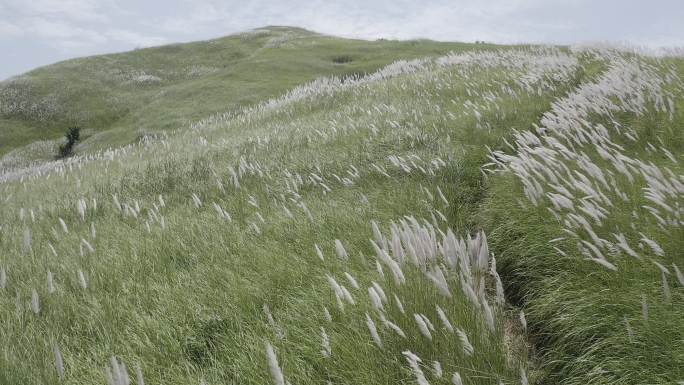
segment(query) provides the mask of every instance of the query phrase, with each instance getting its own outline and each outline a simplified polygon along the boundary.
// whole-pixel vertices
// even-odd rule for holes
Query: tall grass
[[[470,52],[396,63],[365,77],[321,79],[261,104],[197,122],[186,129],[123,147],[2,174],[1,248],[0,334],[6,354],[0,355],[0,381],[7,383],[115,383],[138,377],[147,384],[380,383],[524,384],[547,380],[633,383],[675,379],[680,374],[663,355],[678,359],[681,349],[660,343],[677,335],[681,288],[674,287],[680,240],[665,239],[660,230],[677,237],[682,228],[667,229],[646,206],[665,193],[667,207],[677,207],[678,198],[656,183],[655,175],[679,175],[664,151],[627,152],[645,136],[659,134],[663,122],[682,119],[664,96],[681,92],[674,70],[654,60],[608,52],[574,53],[563,49],[534,47]],[[532,168],[523,179],[519,171],[538,164],[521,161],[540,144],[556,139],[553,126],[527,133],[536,124],[548,125],[582,107],[571,103],[599,92],[587,116],[581,115],[598,137],[578,143],[568,154],[570,174],[557,178],[574,185],[585,180],[578,173],[611,163],[598,155],[580,155],[623,134],[640,134],[635,143],[615,142],[610,154],[639,155],[629,169],[640,182],[629,187],[616,172],[602,187],[590,181],[596,197],[577,196],[573,206],[596,214],[607,232],[613,232],[642,258],[619,255],[626,247],[608,245],[609,236],[593,224],[599,242],[556,219],[569,214],[552,204],[544,173]],[[597,188],[616,189],[639,199],[632,207],[648,225],[629,221],[631,201],[606,203]],[[682,144],[674,128],[659,144],[677,160]],[[542,356],[530,356],[526,329]],[[647,297],[648,321],[641,319],[641,293]],[[621,344],[627,324],[635,344]],[[628,364],[617,362],[617,357],[648,357]],[[668,223],[681,214],[656,211]],[[39,300],[39,312],[30,311],[33,292]],[[671,298],[664,298],[662,277],[666,277]],[[564,157],[546,166],[563,168]],[[636,229],[613,228],[633,222]],[[123,364],[140,365],[135,373]],[[599,116],[604,107],[613,115]]]

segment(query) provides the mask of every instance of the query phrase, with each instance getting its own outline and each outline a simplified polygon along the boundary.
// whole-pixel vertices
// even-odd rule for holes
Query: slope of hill
[[[683,380],[684,261],[683,66],[681,59],[658,60],[606,50],[580,51],[549,47],[472,49],[450,54],[394,63],[361,78],[325,78],[294,88],[283,96],[197,121],[187,129],[166,132],[114,150],[96,152],[3,173],[1,178],[0,247],[1,383],[60,384],[126,383],[116,377],[144,378],[144,384],[429,384],[568,383],[613,384],[676,383]]]
[[[297,85],[321,76],[362,74],[374,71],[395,60],[443,53],[469,46],[464,44],[423,41],[366,41],[345,39],[321,35],[301,29],[285,27],[268,27],[213,40],[184,44],[176,44],[121,53],[70,60],[38,69],[0,83],[0,155],[38,140],[59,139],[70,125],[81,126],[89,138],[82,147],[87,150],[127,144],[144,135],[157,131],[185,127],[191,122],[215,113],[234,109],[276,96]]]

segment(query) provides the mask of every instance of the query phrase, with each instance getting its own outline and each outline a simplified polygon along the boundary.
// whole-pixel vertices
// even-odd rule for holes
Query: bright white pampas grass
[[[324,257],[323,253],[318,244],[315,244],[314,246],[316,253],[318,257],[321,261],[324,261]]]
[[[31,308],[33,312],[37,315],[40,313],[40,303],[38,294],[36,290],[32,288],[31,304]]]
[[[474,349],[469,340],[465,332],[460,329],[456,328],[456,332],[463,346],[463,351],[466,356],[470,356],[474,353]]]
[[[392,330],[396,333],[402,338],[406,338],[406,336],[402,329],[399,326],[388,320],[382,315],[381,314],[381,318],[384,326]]]
[[[266,350],[269,369],[270,373],[275,385],[285,385],[285,381],[283,373],[281,368],[278,363],[277,357],[272,345],[268,342],[266,342]]]
[[[105,368],[105,376],[109,385],[130,385],[130,378],[125,364],[113,356],[110,361],[110,366]]]
[[[343,260],[348,260],[348,256],[347,252],[342,243],[339,239],[335,239],[335,247],[336,253],[339,258]]]
[[[322,340],[321,344],[322,348],[321,352],[324,357],[326,358],[330,358],[332,354],[332,352],[329,338],[327,333],[326,332],[325,328],[322,327],[320,328],[321,332],[321,336]]]
[[[30,253],[32,250],[32,234],[31,229],[27,228],[24,230],[23,239],[23,245],[22,243],[24,253]]]
[[[684,287],[684,276],[676,264],[672,263],[674,264],[672,264],[675,271],[675,274],[680,285]]]
[[[452,384],[455,385],[463,385],[462,379],[459,373],[455,371],[452,377]]]
[[[413,315],[417,325],[422,335],[430,340],[432,340],[432,336],[429,329],[428,325],[425,320],[423,315],[414,313]]]
[[[433,368],[432,366],[433,375],[438,378],[441,378],[443,375],[441,364],[439,361],[433,361]]]
[[[69,233],[69,231],[67,225],[64,220],[60,217],[58,220],[61,226],[64,233]]]
[[[137,385],[144,385],[144,380],[141,367],[139,366],[141,365],[136,365],[136,373]]]
[[[324,307],[324,318],[328,323],[332,322],[332,317],[327,307]]]
[[[413,373],[416,378],[418,385],[430,385],[425,376],[419,364],[421,360],[418,356],[413,353],[409,351],[405,351],[401,354],[403,354],[408,362],[411,369]]]
[[[79,284],[83,290],[86,290],[88,288],[88,284],[85,275],[81,269],[79,269],[78,272],[78,278]]]
[[[451,323],[442,309],[439,305],[436,305],[436,309],[439,317],[444,327],[451,333],[453,333],[454,329]]]
[[[379,348],[383,348],[382,340],[381,340],[374,322],[368,313],[366,313],[366,323],[372,338],[374,342]]]
[[[519,314],[519,319],[523,332],[526,332],[527,330],[527,322],[526,317],[524,311],[521,310]]]
[[[61,380],[65,379],[64,378],[64,371],[65,373],[63,359],[61,352],[57,343],[53,343],[53,352],[55,363],[55,367],[57,371],[58,377]]]
[[[529,384],[526,371],[522,366],[520,369],[520,379],[521,385],[527,385]]]

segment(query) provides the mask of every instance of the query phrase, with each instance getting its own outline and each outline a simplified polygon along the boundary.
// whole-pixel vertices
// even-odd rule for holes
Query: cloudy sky
[[[439,40],[464,41],[483,40],[502,43],[529,42],[571,43],[593,41],[630,42],[637,45],[660,46],[684,46],[684,0],[413,0],[351,0],[343,1],[309,0],[0,0],[0,79],[67,58],[133,49],[139,47],[212,38],[267,25],[286,25],[299,26],[320,32],[351,37],[376,39],[380,37],[405,39],[421,37]]]

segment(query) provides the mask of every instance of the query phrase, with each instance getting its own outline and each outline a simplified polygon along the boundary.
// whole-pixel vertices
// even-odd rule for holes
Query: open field
[[[684,152],[684,62],[675,58],[656,59],[609,50],[548,47],[496,47],[442,43],[352,42],[334,38],[323,58],[356,54],[374,43],[388,48],[387,53],[347,70],[325,62],[291,76],[273,72],[275,86],[251,92],[251,77],[239,88],[216,86],[216,94],[199,95],[192,106],[177,84],[163,92],[180,95],[156,104],[155,114],[138,109],[110,124],[103,121],[67,161],[17,162],[0,174],[0,335],[0,384],[127,384],[186,384],[642,384],[676,384],[684,380],[684,172],[681,159]],[[151,92],[129,89],[119,95],[124,100]],[[54,143],[32,143],[48,155]],[[156,132],[136,140],[137,127]],[[33,142],[38,135],[16,141],[15,147]],[[260,54],[277,56],[279,51],[264,47]],[[324,73],[332,75],[291,88]],[[287,60],[310,60],[293,52]],[[221,105],[227,106],[225,114],[212,114]],[[333,77],[366,71],[366,76]],[[266,56],[261,65],[276,65]]]

